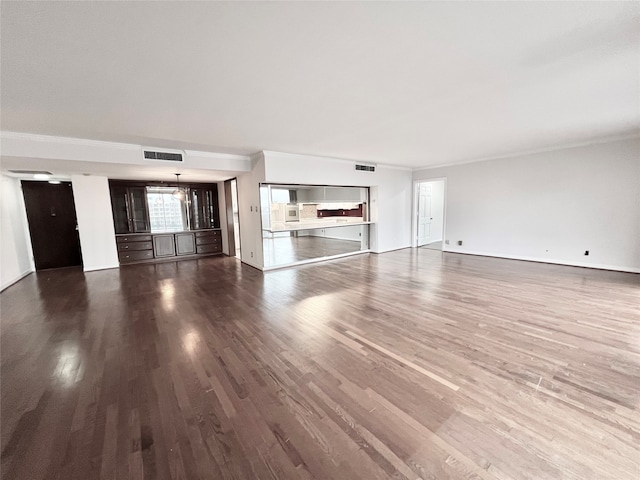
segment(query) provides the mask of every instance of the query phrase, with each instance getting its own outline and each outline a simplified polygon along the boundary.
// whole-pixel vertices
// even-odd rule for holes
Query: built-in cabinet
[[[128,263],[145,260],[151,260],[154,258],[153,247],[153,237],[150,235],[116,235],[116,243],[118,251],[118,255],[120,263]]]
[[[111,185],[111,198],[114,221],[114,225],[116,234],[149,232],[150,230],[147,199],[145,186],[134,186],[118,185]]]
[[[190,188],[190,217],[192,229],[196,230],[201,229],[220,228],[219,215],[219,210],[217,206],[217,188],[215,191],[208,188]]]
[[[158,182],[137,182],[112,180],[110,186],[113,216],[119,260],[121,264],[159,261],[173,258],[217,254],[222,253],[222,244],[217,189],[217,184],[181,184],[180,189],[185,193],[180,200],[174,199],[172,192],[177,189],[177,185]],[[166,208],[166,222],[158,221],[158,210],[164,198],[173,205]],[[158,227],[160,223],[164,228]]]
[[[191,255],[196,253],[195,242],[195,233],[180,233],[175,235],[176,253],[178,255]]]
[[[173,234],[162,234],[158,235],[153,235],[153,249],[155,258],[172,257],[176,255],[175,242]]]

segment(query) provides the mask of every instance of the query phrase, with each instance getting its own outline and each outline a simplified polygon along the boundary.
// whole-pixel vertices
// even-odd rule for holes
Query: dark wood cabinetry
[[[116,236],[116,241],[119,259],[121,264],[158,261],[175,259],[181,257],[216,254],[222,253],[222,238],[220,230],[202,230],[202,231],[153,234],[133,234]]]
[[[196,241],[196,250],[198,254],[211,253],[215,253],[222,252],[222,240],[221,233],[218,229],[213,231],[196,232],[195,243]]]
[[[180,187],[186,192],[186,200],[182,199],[184,217],[181,225],[179,220],[177,226],[185,231],[157,231],[159,225],[171,228],[166,230],[175,230],[176,224],[170,225],[170,219],[163,223],[163,213],[161,208],[158,222],[158,203],[162,205],[164,194],[164,202],[176,202],[171,197],[171,188],[178,188],[175,184],[160,182],[144,182],[117,180],[110,180],[110,186],[113,217],[120,263],[149,262],[165,260],[173,258],[222,253],[222,241],[220,225],[217,184],[197,184],[181,183]],[[165,213],[165,219],[170,213]]]
[[[141,186],[131,186],[111,184],[111,199],[115,231],[117,234],[128,233],[138,233],[150,231],[147,200],[145,187]]]
[[[193,187],[189,189],[190,197],[190,215],[191,227],[193,230],[214,228],[220,228],[219,217],[219,213],[217,195],[217,185],[215,189],[207,188]]]
[[[358,208],[350,209],[317,209],[317,218],[348,216],[346,217],[364,217],[365,213],[363,204],[359,204]]]
[[[195,237],[194,233],[180,233],[175,235],[176,251],[176,255],[188,255],[195,254],[196,252]]]
[[[162,234],[158,235],[153,235],[153,245],[154,255],[156,258],[169,257],[175,256],[176,252],[175,249],[175,240],[173,234]]]
[[[118,255],[120,263],[127,263],[144,260],[150,260],[154,258],[153,250],[152,235],[120,235],[115,237],[118,251]]]

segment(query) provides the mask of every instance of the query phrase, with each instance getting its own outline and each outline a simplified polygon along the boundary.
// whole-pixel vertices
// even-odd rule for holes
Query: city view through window
[[[175,188],[169,187],[147,187],[147,197],[149,212],[150,223],[152,232],[171,232],[188,230],[185,202],[173,196]]]

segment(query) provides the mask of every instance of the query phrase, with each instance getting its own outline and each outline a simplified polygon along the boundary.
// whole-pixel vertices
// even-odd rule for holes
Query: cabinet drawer
[[[214,236],[203,236],[201,237],[197,237],[196,240],[196,245],[202,245],[216,243],[220,244],[222,240],[218,237]]]
[[[117,236],[116,238],[116,242],[118,243],[137,242],[151,242],[152,238],[151,235],[133,235],[131,236]]]
[[[205,245],[198,245],[196,248],[198,254],[211,253],[217,253],[222,252],[222,248],[220,244],[207,244]]]
[[[125,263],[139,260],[152,259],[153,257],[153,250],[145,250],[143,251],[123,251],[119,252],[119,259],[121,263]]]
[[[118,251],[144,250],[152,250],[152,241],[146,242],[138,242],[118,243]]]
[[[204,231],[199,231],[195,232],[196,238],[208,236],[214,236],[220,238],[222,233],[218,230],[206,230]]]

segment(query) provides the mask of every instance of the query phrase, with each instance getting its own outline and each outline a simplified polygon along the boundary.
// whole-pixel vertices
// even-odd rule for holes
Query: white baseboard
[[[451,250],[450,246],[444,245],[443,251],[449,253],[457,253],[471,255],[492,257],[535,262],[578,267],[616,271],[631,273],[640,273],[640,268],[615,266],[602,264],[598,264],[583,262],[571,262],[564,260],[551,259],[535,257],[501,254],[462,249]]]
[[[0,286],[0,292],[4,291],[6,289],[24,278],[34,272],[32,271],[34,270],[29,270],[22,273],[10,280],[6,282]]]
[[[120,266],[119,264],[114,264],[116,265],[100,266],[93,267],[87,268],[88,267],[83,267],[83,272],[88,272],[102,270],[117,268],[121,267]]]
[[[262,271],[264,270],[263,267],[259,266],[256,264],[252,262],[246,261],[248,260],[241,259],[241,262],[248,265],[249,266],[259,270]]]
[[[390,252],[395,251],[401,250],[409,248],[412,248],[411,245],[407,245],[405,246],[394,248],[383,250],[373,250],[370,252],[377,254],[381,254]]]

